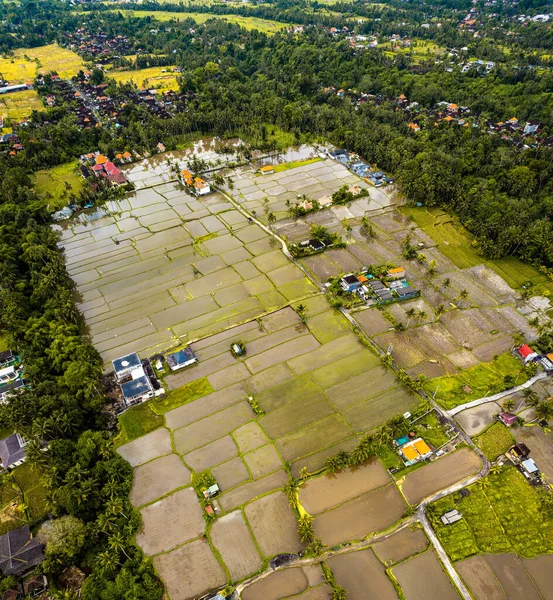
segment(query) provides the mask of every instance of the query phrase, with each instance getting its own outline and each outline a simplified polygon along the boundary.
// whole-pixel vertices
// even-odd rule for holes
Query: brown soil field
[[[185,454],[216,440],[229,433],[236,428],[250,420],[255,416],[248,403],[244,401],[175,431],[173,437],[176,450],[181,454]]]
[[[297,535],[297,522],[285,494],[279,491],[254,501],[247,506],[244,511],[262,553],[267,558],[280,553],[294,553],[300,551],[303,547]]]
[[[194,600],[209,591],[225,584],[226,580],[225,574],[206,541],[198,540],[184,545],[168,553],[158,555],[153,559],[154,565],[159,575],[164,581],[171,600]]]
[[[203,534],[205,526],[202,509],[192,488],[184,488],[161,500],[142,509],[141,514],[143,522],[143,526],[137,536],[137,541],[147,556],[170,550],[183,543],[198,537]]]
[[[377,598],[381,600],[397,600],[397,595],[394,586],[386,574],[384,568],[371,549],[334,556],[327,561],[335,577],[337,583],[348,591],[348,600],[367,600],[367,598]]]
[[[327,584],[323,584],[313,588],[310,588],[298,597],[302,600],[331,600],[332,596],[332,590]],[[289,596],[286,600],[294,598],[297,598],[297,596]]]
[[[219,503],[225,511],[229,511],[242,505],[260,495],[282,487],[287,482],[287,476],[285,470],[279,470],[261,479],[252,482],[246,483],[235,489],[222,495],[218,499]]]
[[[298,458],[315,452],[324,448],[335,444],[347,438],[351,437],[352,433],[350,429],[338,415],[333,415],[319,421],[277,440],[277,445],[282,457],[286,460],[293,460]]]
[[[521,559],[524,567],[544,599],[549,600],[553,597],[553,555],[549,554],[530,559]]]
[[[306,577],[301,568],[291,568],[273,573],[261,580],[245,588],[242,594],[242,600],[280,600],[287,596],[294,596],[306,590],[308,583]]]
[[[517,429],[515,433],[516,440],[524,442],[531,450],[533,458],[543,474],[544,474],[549,484],[553,483],[553,442],[550,434],[546,434],[540,426],[522,427]]]
[[[321,568],[319,564],[314,564],[310,565],[307,565],[302,568],[308,580],[310,586],[314,587],[324,583],[325,579]]]
[[[264,416],[259,421],[261,426],[272,439],[276,439],[303,427],[315,421],[334,414],[336,411],[321,391],[317,393],[287,405]]]
[[[167,494],[177,488],[182,487],[190,483],[190,472],[184,465],[178,456],[174,454],[156,459],[145,464],[137,467],[133,471],[133,483],[130,495],[131,502],[137,507],[151,502]]]
[[[230,436],[225,436],[198,449],[183,456],[184,463],[197,472],[203,471],[221,462],[229,460],[237,455],[238,451],[235,443]]]
[[[150,433],[124,445],[118,448],[117,452],[134,467],[147,462],[155,458],[172,453],[172,449],[170,435],[167,429],[162,427]]]
[[[232,435],[238,445],[241,453],[245,454],[265,444],[269,441],[266,435],[256,422],[250,422],[237,429],[232,432]]]
[[[321,539],[324,545],[331,546],[350,540],[360,540],[374,532],[383,530],[390,526],[401,518],[406,508],[405,502],[394,483],[367,493],[338,507],[317,516],[314,520],[314,531]]]
[[[474,556],[465,560],[456,563],[455,567],[472,593],[476,600],[508,600],[501,585],[486,561],[484,556]]]
[[[422,529],[410,529],[406,527],[388,538],[376,543],[373,548],[378,557],[387,564],[394,564],[402,561],[409,557],[422,551],[427,547],[428,541]]]
[[[235,511],[217,519],[210,530],[211,541],[220,553],[233,581],[238,581],[259,570],[262,566],[262,562],[248,528],[240,511]]]
[[[212,393],[199,399],[179,407],[168,412],[165,415],[167,427],[174,430],[193,423],[196,421],[235,404],[248,397],[248,391],[246,385],[242,383],[238,383],[217,392]]]
[[[299,497],[301,504],[309,514],[315,515],[384,485],[391,481],[390,477],[377,459],[372,459],[361,466],[344,470],[333,474],[326,474],[308,481],[300,488]]]
[[[324,283],[331,277],[337,276],[340,272],[339,267],[327,258],[324,253],[319,255],[308,257],[302,260],[305,265],[320,281]]]
[[[422,499],[431,494],[447,487],[469,476],[477,473],[481,467],[481,463],[479,457],[466,447],[462,449],[437,460],[406,475],[402,490],[409,503],[413,505],[418,504]]]
[[[540,600],[541,597],[532,581],[528,576],[519,557],[514,554],[501,554],[497,555],[486,555],[486,561],[493,571],[499,581],[509,600]]]
[[[429,550],[424,553],[408,560],[393,568],[393,573],[402,588],[406,600],[426,600],[430,599],[451,600],[459,600],[459,596],[435,555],[432,551]]]
[[[245,465],[240,457],[236,457],[211,469],[211,471],[220,486],[221,490],[229,490],[250,479],[250,475]]]
[[[267,444],[245,455],[244,458],[254,478],[258,478],[268,474],[277,469],[282,468],[283,464],[275,448],[272,444]]]

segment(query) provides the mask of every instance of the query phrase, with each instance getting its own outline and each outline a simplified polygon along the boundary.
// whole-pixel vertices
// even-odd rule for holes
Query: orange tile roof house
[[[425,441],[421,438],[418,438],[404,445],[400,449],[400,453],[405,463],[408,465],[414,464],[419,461],[429,457],[432,453],[431,449]]]

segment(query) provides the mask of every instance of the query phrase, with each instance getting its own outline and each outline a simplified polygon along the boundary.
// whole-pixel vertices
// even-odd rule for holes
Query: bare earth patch
[[[245,507],[245,513],[262,553],[266,557],[271,557],[280,553],[294,553],[300,551],[303,547],[297,535],[297,522],[287,498],[283,492],[276,492],[254,501]]]
[[[130,495],[130,499],[134,506],[141,506],[165,495],[177,488],[182,487],[190,483],[190,472],[184,465],[178,456],[174,454],[156,459],[134,469],[133,474],[133,483]]]
[[[415,471],[408,474],[402,486],[402,490],[409,503],[413,505],[417,504],[424,498],[433,493],[446,488],[454,483],[477,473],[481,467],[481,463],[479,457],[467,448],[463,448]]]
[[[487,563],[484,556],[474,556],[456,563],[455,567],[472,593],[476,600],[505,600],[506,596],[498,580]]]
[[[226,580],[225,574],[206,541],[198,540],[184,545],[171,552],[159,555],[153,558],[155,568],[165,583],[171,600],[192,600],[201,596],[207,592],[225,584]]]
[[[142,509],[141,513],[143,521],[143,526],[137,537],[137,542],[141,547],[146,555],[152,555],[169,550],[183,543],[203,535],[205,524],[202,513],[202,509],[192,488],[184,488],[161,500]]]

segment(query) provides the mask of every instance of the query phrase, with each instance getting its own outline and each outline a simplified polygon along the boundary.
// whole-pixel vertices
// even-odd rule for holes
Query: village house
[[[41,545],[37,539],[32,537],[28,524],[18,529],[9,531],[0,537],[0,571],[4,577],[11,576],[20,577],[41,563],[44,559]]]
[[[2,468],[6,470],[14,468],[24,463],[26,458],[26,452],[25,447],[27,443],[18,432],[0,440],[0,459]]]
[[[405,464],[409,466],[430,457],[432,454],[432,450],[422,438],[417,438],[411,441],[408,441],[400,446],[399,452]]]
[[[188,347],[180,350],[171,354],[166,355],[165,360],[166,358],[167,363],[172,371],[175,371],[185,367],[189,366],[198,362],[198,358],[192,350],[192,349]]]
[[[531,347],[526,344],[524,344],[519,347],[515,349],[515,354],[523,361],[525,365],[539,358],[539,354],[532,349]]]
[[[448,512],[443,515],[442,514],[441,520],[444,525],[449,525],[454,523],[462,519],[463,517],[462,513],[461,513],[456,509],[454,510],[448,511]]]

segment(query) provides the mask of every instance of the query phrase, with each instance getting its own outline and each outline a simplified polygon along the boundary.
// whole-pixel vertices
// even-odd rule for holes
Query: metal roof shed
[[[148,377],[145,375],[121,384],[121,390],[126,403],[131,402],[136,399],[147,395],[151,395],[153,389],[150,381]]]

